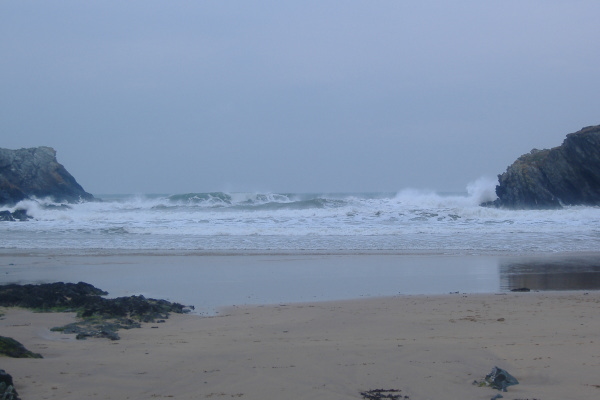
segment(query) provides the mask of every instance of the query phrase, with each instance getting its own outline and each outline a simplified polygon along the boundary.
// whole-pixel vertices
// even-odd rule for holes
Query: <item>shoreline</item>
[[[377,253],[362,255],[334,254],[272,254],[200,255],[160,254],[64,255],[57,249],[51,253],[17,254],[7,251],[0,251],[0,284],[9,283],[87,282],[109,292],[109,297],[121,297],[136,294],[195,306],[197,314],[213,315],[217,309],[232,305],[250,305],[339,300],[387,296],[424,294],[437,295],[457,292],[466,293],[488,293],[505,292],[515,288],[528,287],[533,290],[600,290],[600,253],[530,254],[526,256],[411,254],[395,255]]]
[[[116,342],[100,339],[78,341],[47,330],[73,317],[67,314],[37,314],[17,309],[8,309],[0,324],[4,333],[22,342],[29,350],[44,354],[44,359],[2,359],[4,369],[13,376],[21,398],[76,399],[176,398],[180,399],[223,398],[261,399],[265,398],[360,399],[360,392],[377,388],[396,389],[413,400],[451,398],[488,399],[497,394],[496,390],[472,386],[472,380],[480,380],[495,366],[505,369],[519,380],[520,384],[509,388],[504,398],[549,400],[555,398],[583,399],[596,398],[600,392],[600,380],[595,372],[600,363],[597,347],[600,341],[600,292],[564,291],[558,292],[483,294],[411,295],[337,301],[226,307],[219,316],[206,317],[173,314],[162,324],[145,324],[142,328],[123,331],[121,340]]]
[[[231,249],[222,250],[160,249],[98,249],[66,248],[41,248],[37,249],[27,248],[0,248],[0,258],[7,257],[43,257],[54,256],[77,257],[146,256],[164,257],[169,256],[179,257],[194,256],[220,256],[224,257],[247,256],[371,256],[375,255],[390,256],[436,256],[457,257],[484,256],[506,258],[524,258],[535,257],[547,258],[579,256],[586,257],[600,256],[600,251],[587,250],[561,251],[523,251],[517,252],[505,251],[483,251],[475,249],[445,249],[441,250],[423,249],[407,249],[403,250],[389,249],[378,249],[374,250],[364,249],[352,250],[342,249],[338,250],[326,249],[297,249],[257,250],[247,249],[243,250]]]

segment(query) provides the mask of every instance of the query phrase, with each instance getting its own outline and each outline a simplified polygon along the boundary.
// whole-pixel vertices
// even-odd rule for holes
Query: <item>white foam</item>
[[[489,199],[493,184],[491,180],[479,179],[468,186],[465,195],[441,195],[431,191],[407,189],[393,195],[355,195],[349,196],[260,194],[256,193],[231,194],[231,205],[220,207],[199,207],[195,204],[172,203],[166,196],[139,196],[121,197],[102,202],[71,204],[70,209],[46,208],[38,201],[21,202],[17,207],[26,208],[35,219],[24,223],[0,223],[0,248],[113,248],[136,249],[214,249],[225,250],[254,249],[374,249],[399,250],[432,249],[436,250],[473,249],[481,252],[532,249],[544,251],[596,250],[600,244],[600,207],[570,207],[560,210],[529,210],[515,211],[478,206],[480,202]],[[270,208],[269,203],[279,203]]]
[[[497,196],[495,190],[498,181],[487,177],[481,177],[476,180],[472,182],[467,185],[467,192],[470,198],[472,198],[477,205],[484,202],[488,202],[496,200]]]

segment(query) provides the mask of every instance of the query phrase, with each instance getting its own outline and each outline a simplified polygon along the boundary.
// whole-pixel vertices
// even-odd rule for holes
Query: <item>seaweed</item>
[[[76,284],[59,282],[53,283],[34,285],[30,284],[24,285],[12,284],[0,286],[0,306],[13,307],[22,307],[41,312],[76,312],[80,321],[61,327],[56,327],[51,330],[66,333],[75,333],[77,339],[84,339],[88,337],[99,337],[119,340],[116,330],[123,329],[139,328],[141,323],[155,322],[158,318],[162,320],[168,318],[169,313],[188,313],[192,307],[187,307],[181,304],[158,299],[146,298],[141,295],[109,299],[102,297],[109,293],[82,281]]]
[[[31,352],[24,347],[21,343],[14,339],[9,337],[0,336],[0,355],[4,355],[13,358],[43,358],[41,354]]]
[[[364,399],[371,400],[378,400],[387,399],[396,400],[405,399],[409,399],[409,396],[403,396],[400,394],[401,390],[397,389],[374,389],[366,391],[360,393]]]

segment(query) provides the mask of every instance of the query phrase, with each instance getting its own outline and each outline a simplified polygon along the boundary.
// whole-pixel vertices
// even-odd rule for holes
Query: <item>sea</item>
[[[0,283],[37,283],[55,281],[85,281],[109,291],[112,296],[139,294],[195,305],[203,313],[210,314],[222,307],[239,304],[265,304],[346,299],[403,294],[491,293],[525,287],[535,290],[600,290],[600,207],[572,206],[556,210],[511,210],[479,206],[481,202],[493,199],[493,185],[473,184],[463,193],[446,193],[409,189],[391,193],[330,193],[206,192],[167,194],[97,195],[98,201],[75,204],[59,204],[43,199],[23,201],[11,209],[24,208],[32,218],[26,222],[0,222]]]
[[[0,249],[60,249],[68,253],[85,254],[110,250],[146,250],[224,252],[232,251],[267,252],[334,252],[357,253],[373,251],[399,253],[430,252],[446,254],[537,253],[578,251],[595,251],[600,249],[600,207],[573,206],[557,210],[511,210],[483,207],[479,203],[490,198],[489,191],[472,189],[464,193],[439,193],[407,189],[394,193],[243,193],[207,192],[157,195],[99,195],[100,201],[66,205],[42,200],[21,202],[11,209],[24,208],[33,219],[25,223],[0,223]]]

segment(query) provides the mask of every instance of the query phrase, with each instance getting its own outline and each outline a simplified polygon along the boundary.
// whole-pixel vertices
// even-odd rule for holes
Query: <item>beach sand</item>
[[[146,324],[140,329],[120,331],[121,340],[92,339],[77,341],[72,336],[51,332],[48,328],[64,324],[75,318],[72,314],[40,314],[18,309],[4,309],[5,316],[0,322],[1,334],[21,341],[29,350],[41,353],[45,359],[0,359],[0,367],[12,375],[22,399],[140,399],[163,398],[186,399],[222,398],[261,399],[361,399],[360,392],[372,389],[398,389],[412,400],[431,399],[489,399],[498,394],[496,390],[472,385],[473,380],[480,380],[495,366],[506,369],[520,381],[519,385],[509,387],[504,399],[600,399],[600,292],[584,292],[551,292],[426,296],[422,295],[285,305],[234,307],[221,310],[219,316],[173,315],[164,323]]]

